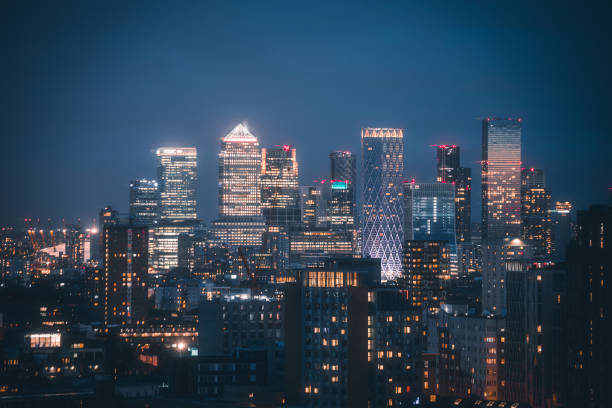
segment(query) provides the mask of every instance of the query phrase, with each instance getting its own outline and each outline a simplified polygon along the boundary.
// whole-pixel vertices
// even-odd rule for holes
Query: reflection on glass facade
[[[219,155],[219,217],[231,216],[244,217],[261,215],[260,177],[261,161],[261,153],[257,138],[249,132],[248,128],[243,124],[239,124],[222,139],[222,146]]]
[[[266,220],[267,225],[274,226],[297,227],[300,223],[300,214],[298,176],[298,164],[296,158],[296,150],[288,145],[267,149],[262,149],[261,162],[261,202],[262,212]]]
[[[197,157],[196,148],[182,148],[166,147],[157,149],[157,155],[159,163],[158,168],[159,198],[159,211],[161,220],[177,220],[196,219]]]
[[[403,227],[403,201],[402,194],[403,158],[403,130],[387,128],[364,128],[361,135],[362,147],[362,185],[361,192],[363,196],[362,203],[362,246],[363,256],[381,259],[381,275],[383,280],[391,280],[400,276],[402,272],[402,246],[404,238]]]
[[[432,241],[445,241],[449,246],[451,253],[456,254],[455,216],[454,185],[447,183],[412,183],[404,183],[405,205],[405,226],[404,230],[406,239]]]
[[[129,203],[130,209],[130,222],[135,226],[154,226],[157,220],[158,212],[158,181],[143,179],[130,182],[130,199]]]
[[[488,118],[483,121],[482,149],[482,239],[499,239],[508,236],[519,237],[521,220],[520,216],[521,208],[520,196],[521,178],[521,119],[511,119]]]
[[[460,167],[460,147],[456,145],[436,145],[437,151],[437,181],[441,183],[447,183],[454,184],[455,188],[455,222],[456,238],[458,243],[471,242],[471,168]]]

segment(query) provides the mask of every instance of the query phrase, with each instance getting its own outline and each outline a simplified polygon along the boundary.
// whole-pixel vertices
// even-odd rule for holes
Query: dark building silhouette
[[[119,225],[108,225],[103,228],[104,246],[104,256],[103,260],[104,276],[104,326],[116,325],[137,324],[144,321],[147,313],[147,293],[146,280],[148,269],[148,227],[134,227]]]

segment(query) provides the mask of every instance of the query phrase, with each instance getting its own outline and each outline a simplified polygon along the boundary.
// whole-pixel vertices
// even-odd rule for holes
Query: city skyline
[[[551,11],[541,5],[503,9],[501,14],[490,3],[460,7],[451,4],[438,8],[392,4],[386,9],[366,7],[362,10],[331,5],[327,8],[286,6],[274,12],[251,5],[228,7],[197,5],[187,15],[164,4],[155,9],[116,5],[64,8],[41,5],[41,14],[27,14],[24,5],[14,4],[3,15],[6,42],[18,36],[22,26],[39,27],[25,33],[22,41],[6,44],[7,59],[15,62],[4,67],[3,123],[2,175],[23,167],[19,182],[2,181],[13,200],[0,204],[0,224],[15,225],[25,218],[88,220],[95,216],[95,209],[110,204],[124,212],[129,180],[155,176],[154,149],[168,145],[194,146],[200,149],[199,174],[214,173],[217,141],[237,123],[245,120],[264,146],[291,143],[307,161],[300,168],[300,185],[327,174],[327,153],[340,149],[358,153],[360,127],[402,127],[413,142],[406,147],[406,172],[425,183],[436,174],[429,162],[434,153],[428,145],[450,143],[462,146],[463,166],[472,168],[475,198],[479,196],[479,119],[496,115],[524,118],[524,163],[547,171],[555,200],[576,202],[576,208],[586,208],[590,202],[605,202],[610,179],[596,176],[591,183],[583,183],[583,174],[605,174],[605,155],[600,148],[608,139],[611,125],[606,121],[609,57],[600,53],[595,39],[605,37],[602,10],[559,5]],[[216,200],[200,198],[198,212],[208,220],[214,219]],[[80,27],[79,20],[91,29],[86,37],[62,32],[59,27]],[[215,178],[200,177],[198,191],[215,189]],[[212,31],[227,34],[224,48],[214,44]],[[386,22],[382,30],[374,24],[360,25],[369,15]],[[125,23],[108,30],[116,12],[123,12]],[[517,64],[496,56],[501,43]],[[386,77],[379,74],[379,60],[388,60]],[[580,51],[581,58],[575,59],[565,43]],[[253,13],[263,19],[260,25],[250,18]],[[480,209],[475,205],[473,218],[478,221]],[[69,199],[47,199],[52,193]],[[321,71],[320,57],[329,59]],[[588,75],[583,75],[585,65],[591,67]],[[238,58],[242,64],[225,64]],[[263,27],[259,34],[245,35]],[[321,18],[321,26],[310,25]],[[100,68],[106,75],[96,76]]]

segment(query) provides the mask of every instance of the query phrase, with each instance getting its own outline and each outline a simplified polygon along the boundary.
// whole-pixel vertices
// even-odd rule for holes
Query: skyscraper
[[[572,204],[568,201],[562,202],[556,201],[554,209],[551,209],[551,218],[553,241],[553,255],[555,259],[566,259],[566,251],[571,239],[572,225]]]
[[[164,147],[157,149],[158,165],[159,200],[159,218],[162,220],[175,221],[181,221],[197,218],[196,205],[197,167],[197,155],[196,148],[186,148]]]
[[[471,168],[461,167],[460,158],[460,148],[456,145],[445,145],[434,145],[437,149],[437,181],[441,183],[449,183],[455,186],[455,221],[456,239],[458,243],[471,242]]]
[[[158,164],[158,176],[159,202],[158,206],[159,220],[155,228],[155,245],[153,258],[155,267],[158,271],[167,271],[178,266],[178,236],[183,233],[190,233],[197,223],[196,196],[197,174],[197,153],[196,148],[187,148],[166,147],[157,149]]]
[[[402,274],[402,246],[404,238],[403,224],[404,220],[403,211],[402,185],[403,169],[403,130],[387,128],[364,128],[361,133],[362,151],[362,234],[363,256],[381,259],[382,280],[393,280]]]
[[[355,231],[357,226],[355,210],[356,210],[356,168],[355,157],[353,153],[346,151],[338,151],[330,153],[330,185],[329,198],[327,208],[327,214],[330,228]]]
[[[483,121],[482,147],[482,239],[499,239],[509,236],[515,237],[520,235],[521,211],[520,195],[521,177],[521,118],[515,119],[488,118]]]
[[[405,218],[404,235],[406,239],[437,241],[446,241],[452,254],[456,254],[455,215],[454,185],[447,183],[411,183],[404,183],[404,197],[405,205],[404,214]]]
[[[408,290],[409,300],[412,306],[418,308],[432,311],[439,310],[441,303],[445,301],[444,294],[444,281],[450,279],[450,263],[449,248],[447,242],[443,241],[421,240],[406,240],[404,244],[404,256],[403,260],[404,264],[405,282]]]
[[[521,222],[522,238],[532,246],[533,250],[533,256],[537,258],[542,258],[549,257],[552,253],[552,226],[550,209],[551,205],[551,194],[549,190],[545,188],[543,171],[539,169],[529,168],[521,170]]]
[[[158,183],[154,180],[141,179],[130,182],[130,195],[129,199],[130,219],[131,224],[135,226],[144,226],[153,227],[157,221],[158,215]]]
[[[300,214],[298,176],[298,164],[296,158],[296,149],[289,145],[283,145],[269,149],[263,148],[261,162],[261,203],[263,215],[266,219],[267,226],[296,227],[300,224]]]
[[[262,237],[265,230],[265,221],[262,216],[261,205],[261,164],[262,158],[258,140],[248,129],[244,124],[239,124],[222,139],[221,148],[219,155],[219,219],[213,222],[212,234],[218,242],[233,247],[260,247],[262,243]]]
[[[324,189],[324,185],[317,184],[312,186],[303,186],[299,187],[301,199],[300,201],[301,211],[301,216],[303,227],[306,229],[313,229],[317,227],[321,218],[325,216],[327,209],[327,204],[326,195]]]
[[[148,268],[148,227],[132,227],[120,225],[108,225],[103,228],[104,246],[104,320],[105,326],[114,325],[136,324],[143,321],[146,315],[147,305],[147,297],[146,276]]]
[[[219,217],[231,216],[236,217],[261,216],[261,193],[260,189],[261,155],[257,138],[251,134],[246,126],[240,123],[222,139],[221,151],[219,155]]]

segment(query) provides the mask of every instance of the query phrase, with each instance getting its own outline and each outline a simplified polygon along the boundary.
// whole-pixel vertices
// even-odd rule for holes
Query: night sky
[[[196,146],[199,151],[199,217],[208,222],[216,216],[217,155],[221,137],[240,121],[245,121],[264,147],[279,144],[296,145],[302,185],[329,174],[328,152],[347,148],[359,154],[361,126],[405,128],[406,175],[433,182],[435,171],[434,143],[454,143],[461,146],[464,165],[474,168],[473,217],[479,217],[481,117],[523,117],[523,161],[526,167],[543,167],[555,200],[572,200],[580,208],[607,200],[612,178],[610,169],[612,70],[612,12],[602,3],[488,1],[444,2],[340,2],[196,1],[119,1],[31,2],[14,0],[0,2],[0,130],[1,224],[21,226],[24,217],[74,220],[80,216],[88,225],[102,206],[109,204],[127,213],[129,180],[156,175],[155,149],[160,146]]]

